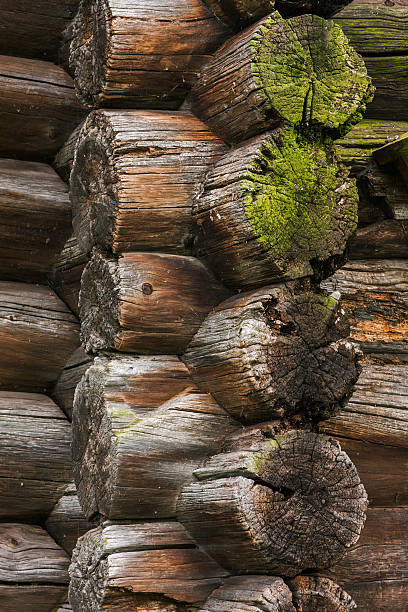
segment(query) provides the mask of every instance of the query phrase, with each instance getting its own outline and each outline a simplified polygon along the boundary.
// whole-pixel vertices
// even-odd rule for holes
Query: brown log
[[[0,516],[1,520],[40,520],[47,516],[63,493],[72,476],[71,449],[71,429],[65,416],[50,398],[39,394],[0,392],[0,487],[1,495]]]
[[[365,518],[367,497],[354,466],[335,440],[309,432],[293,430],[283,434],[269,433],[266,439],[260,429],[256,438],[231,451],[214,456],[193,473],[197,480],[185,485],[178,502],[178,518],[201,547],[225,568],[235,573],[272,573],[292,577],[307,568],[329,566],[342,557],[347,549],[358,540]]]
[[[296,610],[300,612],[322,612],[349,612],[357,607],[351,596],[338,585],[331,580],[325,577],[307,576],[299,576],[287,582],[293,594],[293,602]]]
[[[58,254],[71,231],[71,207],[69,201],[67,187],[49,165],[32,162],[25,162],[6,159],[0,159],[0,213],[2,220],[0,228],[0,279],[5,280],[18,280],[32,282],[44,282],[53,265]]]
[[[71,180],[70,195],[73,207],[73,226],[80,246],[86,253],[96,246],[115,253],[141,251],[159,251],[183,254],[188,254],[188,240],[191,227],[191,215],[193,198],[197,195],[205,172],[227,147],[212,134],[204,124],[189,113],[162,111],[137,111],[98,111],[90,114],[79,136]]]
[[[408,349],[408,322],[407,318],[408,282],[408,263],[406,259],[387,260],[368,260],[352,261],[336,272],[333,276],[322,283],[323,287],[330,291],[338,290],[342,295],[342,304],[350,319],[351,329],[351,338],[359,344],[365,353],[374,354],[385,359],[398,358],[406,361]]]
[[[113,359],[97,358],[76,389],[73,416],[73,445],[74,475],[82,508],[88,517],[98,513],[112,519],[163,518],[174,517],[177,498],[183,484],[190,479],[193,471],[206,457],[219,449],[221,440],[238,426],[215,402],[211,396],[197,391],[189,380],[188,373],[177,358],[127,357]],[[155,410],[150,397],[148,407],[144,405],[147,382],[151,391],[153,382],[157,400],[161,395],[161,401]]]
[[[83,122],[81,122],[70,135],[56,155],[53,161],[53,166],[56,171],[66,183],[69,183],[70,176],[73,164],[76,145],[80,131],[82,128]]]
[[[177,354],[182,352],[210,310],[229,295],[226,290],[196,258],[156,253],[129,253],[121,257],[118,261],[106,259],[101,255],[95,254],[83,273],[81,285],[80,304],[81,330],[84,346],[87,352],[112,349],[124,352],[137,352],[143,354]]]
[[[84,351],[82,347],[78,347],[72,354],[66,363],[53,389],[51,394],[54,400],[57,404],[64,412],[70,421],[72,420],[72,413],[75,390],[83,375],[91,364],[92,360]]]
[[[200,69],[209,58],[210,54],[222,44],[230,32],[211,12],[201,0],[175,0],[164,5],[160,0],[150,0],[148,7],[145,2],[87,0],[83,0],[75,19],[70,50],[70,66],[75,78],[76,86],[80,98],[90,106],[166,108],[174,109],[179,107],[193,83],[197,80]]]
[[[59,499],[45,523],[45,528],[55,541],[71,556],[72,552],[76,545],[78,538],[82,536],[88,531],[96,526],[95,522],[87,521],[80,505],[74,483],[68,485],[62,497]]]
[[[347,170],[338,164],[331,148],[297,139],[291,131],[278,129],[237,146],[219,160],[208,174],[193,209],[195,225],[194,231],[196,253],[205,259],[227,285],[247,289],[254,288],[284,279],[291,279],[313,274],[328,275],[338,264],[348,239],[356,228],[358,197],[354,179],[349,179]]]
[[[221,304],[207,317],[187,349],[184,360],[199,388],[213,395],[217,402],[236,418],[244,422],[258,422],[278,417],[290,416],[299,411],[313,418],[336,411],[349,397],[359,373],[355,345],[343,339],[349,334],[349,327],[344,315],[337,295],[311,293],[309,285],[299,286],[277,285],[231,298]]]
[[[216,16],[223,22],[234,30],[239,30],[243,27],[247,26],[272,12],[275,5],[275,0],[203,0],[207,4]]]
[[[408,221],[403,221],[387,219],[362,228],[358,229],[355,235],[351,238],[348,251],[350,259],[355,260],[382,259],[399,259],[408,258]]]
[[[286,122],[299,125],[303,129],[323,130],[332,134],[337,134],[360,120],[367,103],[372,97],[371,79],[367,75],[363,60],[348,43],[339,26],[315,16],[307,15],[285,20],[276,11],[241,33],[227,41],[203,69],[199,80],[192,91],[192,111],[228,143],[237,143]]]
[[[85,254],[79,246],[78,242],[75,236],[70,236],[65,243],[62,249],[56,258],[53,268],[48,276],[48,281],[56,293],[67,305],[72,310],[75,315],[79,316],[79,297],[81,278],[86,265],[89,260],[89,256]]]
[[[181,525],[176,522],[157,522],[151,522],[117,525],[108,523],[96,529],[90,531],[80,539],[74,552],[70,569],[70,601],[74,612],[88,612],[106,608],[116,612],[143,612],[148,610],[168,612],[185,611],[191,608],[185,604],[198,604],[204,601],[227,573],[197,547]],[[88,571],[91,564],[94,570]]]
[[[326,573],[344,587],[352,596],[356,602],[358,610],[364,612],[384,612],[404,610],[408,607],[408,574],[406,561],[408,554],[406,531],[408,520],[408,508],[369,508],[367,515],[367,521],[358,543],[351,548],[340,562],[331,568]]]
[[[79,326],[76,319],[61,300],[47,287],[22,283],[0,282],[0,389],[11,389],[16,388],[22,391],[44,391],[55,383],[69,355],[79,346]]]
[[[0,609],[6,611],[28,610],[32,612],[52,612],[67,600],[68,569],[69,559],[65,552],[59,547],[41,527],[14,523],[2,523],[0,527]]]
[[[84,113],[76,97],[71,77],[60,68],[49,62],[11,57],[1,55],[0,63],[0,157],[16,157],[29,160],[49,161],[61,147],[74,128],[80,121]]]
[[[30,0],[0,0],[0,53],[9,55],[55,61],[58,56],[58,49],[62,32],[74,16],[79,0],[60,0],[54,3],[47,0],[38,0],[34,3]]]

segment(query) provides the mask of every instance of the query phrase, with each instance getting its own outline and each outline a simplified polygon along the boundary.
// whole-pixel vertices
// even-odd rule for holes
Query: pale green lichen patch
[[[356,229],[358,196],[355,180],[348,178],[348,171],[335,160],[331,146],[299,138],[292,130],[286,130],[267,141],[241,182],[246,214],[257,240],[265,246],[278,263],[284,266],[304,263],[312,260],[323,261],[336,254],[342,253],[348,239]]]
[[[283,119],[295,125],[333,130],[342,133],[361,120],[367,104],[373,97],[373,88],[362,57],[353,49],[339,26],[314,15],[303,15],[289,20],[285,20],[275,11],[255,35],[252,41],[252,59],[251,70],[260,93],[265,99],[266,108],[279,113]]]

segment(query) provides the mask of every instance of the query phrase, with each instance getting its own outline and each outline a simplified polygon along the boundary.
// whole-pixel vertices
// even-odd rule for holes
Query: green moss
[[[347,171],[337,163],[330,147],[321,144],[299,139],[291,129],[280,133],[279,137],[264,144],[257,158],[243,179],[241,185],[243,192],[246,214],[256,237],[271,253],[276,260],[282,262],[305,262],[313,259],[324,260],[337,253],[343,252],[348,237],[354,232],[357,222],[358,193],[354,180],[347,178]]]

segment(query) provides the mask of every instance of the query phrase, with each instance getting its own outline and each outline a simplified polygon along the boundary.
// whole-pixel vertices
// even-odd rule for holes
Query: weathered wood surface
[[[374,151],[373,155],[378,164],[382,167],[386,166],[392,169],[397,170],[404,181],[405,184],[408,188],[408,131],[398,139],[393,141]]]
[[[52,165],[56,171],[66,183],[69,183],[70,176],[73,164],[76,145],[80,131],[84,122],[80,122],[69,136],[55,156]]]
[[[174,517],[177,498],[184,483],[191,479],[193,470],[208,456],[219,450],[222,439],[239,426],[216,403],[210,395],[199,392],[188,379],[188,371],[175,357],[152,358],[126,357],[117,359],[96,358],[94,365],[89,368],[76,390],[73,417],[73,448],[74,474],[81,506],[88,517],[98,513],[112,519],[161,518]],[[149,406],[138,409],[138,404],[142,403],[149,378],[151,390],[156,379],[153,392],[163,399],[156,409],[152,409],[152,398],[148,398]],[[123,387],[117,386],[121,380]]]
[[[57,404],[65,413],[69,420],[72,420],[72,413],[75,390],[83,375],[91,364],[92,360],[85,352],[82,346],[75,350],[69,358],[64,367],[53,389],[51,394],[54,400]]]
[[[40,520],[47,516],[63,493],[72,476],[71,448],[71,429],[65,415],[51,399],[43,395],[27,393],[0,392],[0,520]]]
[[[182,352],[210,310],[230,294],[196,258],[156,253],[126,253],[118,261],[105,258],[96,253],[82,275],[80,301],[81,333],[84,346],[87,352],[112,349],[124,352],[135,352],[143,354],[178,354]]]
[[[344,587],[351,595],[357,604],[357,610],[364,612],[384,612],[405,610],[408,606],[408,573],[406,560],[408,555],[408,548],[406,530],[408,519],[408,508],[369,508],[366,523],[361,535],[359,542],[350,549],[342,560],[327,572],[330,577]]]
[[[48,287],[4,281],[0,283],[0,389],[15,389],[27,391],[45,391],[55,383],[66,362],[67,358],[79,345],[79,326],[77,320],[64,303]]]
[[[329,566],[344,555],[345,551],[358,540],[365,518],[367,497],[354,466],[336,441],[310,432],[292,431],[282,434],[269,434],[266,439],[259,429],[256,437],[233,450],[214,456],[193,473],[197,480],[185,485],[178,502],[178,518],[201,547],[224,567],[233,572],[271,573],[293,577],[304,569]]]
[[[6,584],[0,583],[0,609],[9,612],[17,612],[21,610],[26,610],[32,612],[62,612],[73,609],[69,607],[60,607],[67,598],[67,586],[63,585],[38,585]]]
[[[71,207],[69,201],[67,187],[51,167],[46,164],[0,159],[0,213],[2,221],[0,228],[0,279],[5,280],[19,280],[31,282],[45,282],[47,273],[51,270],[56,258],[71,230]]]
[[[171,109],[178,108],[196,79],[202,66],[211,55],[231,33],[200,0],[176,0],[164,3],[160,0],[150,0],[148,5],[140,0],[130,2],[126,0],[83,0],[74,22],[73,37],[70,48],[70,66],[80,98],[90,106],[166,108]]]
[[[234,30],[239,30],[248,25],[264,17],[273,11],[276,0],[203,0],[207,4],[215,15],[223,22]]]
[[[79,297],[82,274],[89,260],[89,256],[83,252],[78,243],[76,237],[72,235],[68,238],[59,254],[56,256],[53,268],[48,276],[49,283],[56,293],[67,305],[75,315],[79,316]]]
[[[402,121],[408,121],[408,115],[407,107],[408,101],[408,84],[406,75],[408,64],[408,60],[406,55],[399,56],[386,56],[364,57],[364,61],[368,73],[372,78],[375,89],[375,95],[373,101],[367,105],[366,118]]]
[[[79,136],[71,179],[70,193],[73,209],[73,222],[75,233],[81,248],[87,253],[94,245],[115,253],[141,251],[157,251],[188,254],[193,199],[198,194],[204,173],[227,148],[204,124],[189,113],[164,111],[137,111],[104,111],[94,112],[89,115]]]
[[[325,577],[307,576],[300,576],[287,582],[293,594],[293,600],[295,608],[298,612],[333,612],[349,612],[357,607],[354,601],[350,595],[338,585],[331,580]]]
[[[84,112],[76,97],[72,78],[60,68],[49,62],[12,57],[1,55],[0,60],[0,157],[17,157],[21,159],[47,161],[52,158],[81,119]]]
[[[363,60],[348,43],[339,26],[315,16],[306,15],[285,20],[276,12],[229,40],[203,69],[199,80],[192,91],[192,111],[227,142],[234,143],[244,140],[286,122],[299,125],[303,128],[323,129],[335,133],[341,130],[346,123],[350,127],[360,119],[367,103],[372,97],[371,80],[368,76]]]
[[[187,611],[190,607],[184,607],[182,603],[195,604],[203,602],[214,589],[220,585],[222,578],[228,574],[222,569],[202,551],[196,548],[194,542],[178,522],[149,522],[117,525],[109,523],[90,531],[80,539],[74,552],[70,569],[70,599],[74,612],[87,612],[106,608],[123,612],[142,612],[149,610],[168,612]],[[94,572],[89,572],[90,565],[94,568]]]
[[[333,413],[347,400],[359,375],[358,356],[355,346],[347,340],[349,327],[337,295],[311,293],[309,285],[299,286],[277,285],[234,297],[222,303],[207,317],[187,349],[183,358],[199,388],[213,395],[217,402],[236,418],[244,422],[260,422],[272,418],[288,416],[298,412],[313,418]]]
[[[60,0],[51,3],[47,0],[14,0],[0,0],[0,53],[9,55],[55,61],[58,56],[58,50],[62,32],[74,16],[79,0]]]
[[[408,292],[408,261],[404,259],[386,260],[362,260],[349,262],[328,279],[322,283],[323,287],[330,291],[339,290],[342,296],[342,304],[350,319],[351,333],[351,338],[359,343],[364,352],[388,359],[395,358],[407,361],[408,343],[408,325],[407,314]]]
[[[96,526],[95,522],[91,522],[86,519],[79,502],[75,486],[73,483],[68,485],[60,499],[59,499],[45,523],[45,528],[55,541],[70,555],[75,547],[78,539],[88,531]]]
[[[386,219],[359,229],[349,242],[348,250],[349,258],[353,260],[384,259],[399,259],[408,258],[408,220],[402,221],[391,219]]]
[[[357,222],[358,195],[354,179],[349,178],[347,169],[337,164],[331,148],[296,138],[292,131],[278,129],[241,144],[222,157],[209,172],[193,208],[194,220],[195,252],[206,260],[226,285],[247,289],[254,288],[284,279],[291,279],[313,274],[328,275],[330,269],[334,270],[343,253],[347,240],[355,230]]]

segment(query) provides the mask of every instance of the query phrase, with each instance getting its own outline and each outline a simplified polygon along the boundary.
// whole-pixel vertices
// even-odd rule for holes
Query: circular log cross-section
[[[254,443],[250,450],[235,451],[213,456],[205,465],[194,473],[198,480],[185,486],[178,500],[178,518],[196,541],[208,554],[230,572],[269,573],[292,577],[306,569],[330,566],[341,558],[350,546],[357,542],[365,520],[367,504],[367,496],[356,469],[337,441],[309,432],[292,431],[274,438]]]
[[[282,578],[273,576],[261,576],[254,575],[250,576],[234,576],[225,580],[222,586],[215,590],[206,601],[199,612],[231,612],[235,610],[255,612],[297,612],[292,602],[292,594],[289,588],[285,583]]]
[[[331,266],[342,256],[348,239],[354,232],[357,222],[358,195],[354,179],[348,178],[348,170],[338,163],[331,148],[298,138],[291,130],[279,129],[240,145],[222,157],[208,174],[200,196],[196,200],[193,210],[195,225],[194,229],[197,253],[206,259],[223,281],[230,286],[248,289],[285,279],[291,279],[314,274],[326,276]]]
[[[360,372],[358,365],[359,350],[345,338],[349,335],[349,327],[337,295],[318,294],[282,285],[266,288],[227,300],[210,313],[188,347],[184,360],[199,388],[209,393],[233,416],[243,422],[252,423],[290,415],[300,411],[312,418],[326,418],[335,412],[349,397]]]
[[[361,119],[367,104],[373,98],[373,89],[363,59],[351,46],[338,25],[314,15],[304,15],[285,20],[276,11],[224,44],[202,71],[200,79],[192,90],[192,111],[227,142],[234,144],[285,122],[304,128],[327,132],[332,135],[344,132]]]
[[[310,576],[299,576],[294,579],[287,582],[293,594],[293,601],[297,610],[304,612],[343,612],[350,612],[356,608],[356,604],[347,592],[334,582],[326,577]]]

